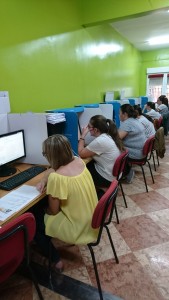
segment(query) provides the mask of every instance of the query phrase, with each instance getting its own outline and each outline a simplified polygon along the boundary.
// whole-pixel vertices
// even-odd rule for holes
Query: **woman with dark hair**
[[[125,104],[120,107],[120,119],[121,121],[119,129],[119,135],[120,137],[123,141],[124,145],[129,151],[129,158],[134,159],[140,159],[144,157],[142,152],[144,144],[146,140],[145,130],[143,125],[141,124],[137,118],[138,114],[130,104]],[[131,183],[134,177],[134,170],[128,165],[127,164],[126,173],[126,179],[128,183]]]
[[[164,95],[162,95],[158,97],[157,102],[158,107],[157,105],[157,111],[162,115],[166,113],[168,113],[168,98]]]
[[[51,136],[43,142],[43,154],[47,159],[51,167],[46,173],[43,179],[38,183],[37,188],[41,193],[47,184],[46,193],[48,196],[48,206],[40,210],[37,206],[37,214],[35,214],[37,225],[37,231],[35,236],[35,240],[40,247],[44,255],[48,257],[49,255],[49,245],[52,237],[56,238],[66,243],[73,244],[88,244],[96,239],[98,231],[91,227],[91,222],[94,210],[98,201],[94,184],[91,175],[82,159],[73,155],[73,151],[67,138],[58,134]],[[55,265],[55,270],[61,271],[64,268],[58,252],[52,243],[52,259]]]
[[[148,138],[151,136],[155,135],[155,130],[153,120],[151,119],[153,121],[149,121],[148,117],[149,118],[151,118],[150,116],[146,116],[146,114],[143,114],[142,111],[141,107],[139,105],[134,105],[134,107],[133,105],[134,111],[135,109],[138,114],[137,119],[138,117],[138,119],[143,125],[145,129],[145,134],[147,139]]]
[[[114,163],[116,159],[124,149],[123,145],[118,133],[116,126],[112,120],[106,118],[102,115],[94,115],[90,120],[88,125],[82,131],[81,137],[79,141],[78,150],[79,155],[83,158],[93,157],[93,159],[87,166],[93,178],[96,187],[109,187],[111,182],[114,178],[112,174]],[[88,132],[95,138],[90,144],[85,147],[85,137]]]
[[[146,114],[150,116],[153,120],[156,119],[160,119],[161,115],[158,111],[155,110],[155,103],[150,101],[149,102],[148,101],[144,107],[143,111],[141,112],[144,112],[146,108],[147,111]]]

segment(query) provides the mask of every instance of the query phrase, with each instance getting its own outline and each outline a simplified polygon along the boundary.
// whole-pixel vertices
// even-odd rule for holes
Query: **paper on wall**
[[[3,114],[8,113],[10,112],[10,108],[9,95],[8,91],[0,91],[0,113]]]

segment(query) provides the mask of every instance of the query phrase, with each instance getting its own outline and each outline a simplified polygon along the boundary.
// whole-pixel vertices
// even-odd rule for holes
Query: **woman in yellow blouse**
[[[48,206],[44,215],[44,221],[45,225],[44,228],[40,228],[39,233],[37,228],[36,240],[39,244],[42,250],[44,248],[44,254],[48,255],[48,248],[51,237],[57,238],[67,243],[76,244],[86,244],[93,241],[97,238],[98,231],[91,228],[91,222],[93,213],[98,201],[96,192],[92,178],[82,159],[74,156],[69,141],[65,136],[56,134],[50,137],[43,142],[43,154],[50,163],[51,169],[46,172],[46,175],[37,186],[37,189],[42,192],[47,183],[46,193],[48,196]],[[52,245],[53,257],[53,261],[55,262],[56,269],[62,269],[63,264],[56,249]]]

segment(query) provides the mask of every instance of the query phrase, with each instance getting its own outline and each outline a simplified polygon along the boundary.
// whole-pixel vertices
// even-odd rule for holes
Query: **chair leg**
[[[116,263],[120,263],[119,262],[116,252],[113,242],[111,236],[109,229],[107,225],[104,225],[104,226],[106,229],[109,239],[111,245],[114,255],[116,262]]]
[[[94,253],[92,246],[88,244],[88,247],[90,251],[93,263],[95,273],[98,289],[98,291],[100,296],[100,300],[104,300],[103,297],[101,286],[99,277],[98,272],[97,266]]]
[[[159,167],[159,159],[157,151],[156,152],[156,157],[158,165]]]
[[[117,209],[117,207],[115,203],[115,208],[114,206],[116,216],[117,224],[121,223],[119,221],[119,219]]]
[[[49,247],[49,255],[48,259],[49,263],[48,268],[49,276],[49,280],[51,280],[51,259],[52,261],[51,254],[51,250],[52,252],[51,247],[52,246],[51,243],[52,243],[50,240]]]
[[[48,268],[49,280],[49,284],[51,289],[54,290],[52,282],[52,243],[50,239],[49,247],[49,251],[48,264]]]
[[[38,284],[34,274],[29,264],[28,266],[27,266],[31,277],[36,289],[40,300],[44,300],[44,299],[41,292]]]
[[[25,251],[25,265],[29,272],[31,278],[37,291],[38,295],[40,300],[44,300],[44,299],[41,292],[35,275],[34,274],[34,273],[30,265],[30,246],[28,242],[27,231],[27,230],[24,231],[24,235]]]
[[[146,181],[144,169],[142,165],[139,167],[141,167],[144,180],[146,188],[146,192],[148,192],[147,182]]]
[[[156,172],[156,168],[155,161],[154,152],[152,150],[152,154],[151,152],[153,159],[154,169]]]
[[[149,168],[152,179],[154,185],[155,181],[154,183],[154,177],[153,176],[151,167],[149,161],[147,161]]]
[[[128,207],[127,204],[125,196],[121,182],[119,182],[120,187],[122,192],[123,200],[124,198],[125,207],[127,208]]]

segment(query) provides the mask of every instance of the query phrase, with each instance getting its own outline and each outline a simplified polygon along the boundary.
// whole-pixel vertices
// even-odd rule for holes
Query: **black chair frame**
[[[119,169],[118,174],[116,178],[118,182],[121,189],[122,194],[124,201],[126,209],[128,207],[127,204],[127,203],[124,192],[122,185],[122,178],[121,171],[123,164],[123,163],[125,159],[124,167],[124,171],[127,163],[129,153],[127,152],[125,156],[122,158]],[[116,217],[117,219],[117,216]]]
[[[111,223],[113,212],[116,206],[115,205],[117,195],[118,187],[116,187],[115,191],[114,191],[107,201],[106,205],[105,206],[102,220],[101,225],[99,231],[98,237],[96,242],[89,243],[88,246],[88,247],[90,251],[94,268],[97,284],[100,297],[100,300],[103,300],[103,296],[100,281],[97,266],[95,257],[94,252],[92,247],[99,245],[101,238],[102,233],[104,228],[105,228],[111,245],[112,249],[116,262],[116,263],[120,263],[119,262],[114,245],[112,239],[108,226]],[[108,208],[111,202],[112,201],[113,201],[111,210],[109,216],[107,220],[105,220],[106,218]]]
[[[141,163],[142,161],[143,163],[144,164],[136,164],[141,167],[143,176],[146,189],[146,192],[148,192],[148,188],[146,179],[144,170],[143,166],[147,163],[148,163],[149,168],[153,184],[154,184],[154,178],[152,172],[151,166],[149,160],[145,157],[144,163],[143,161],[143,159],[140,160]],[[128,160],[129,164],[135,164],[134,161],[134,159],[133,161],[130,157]],[[139,159],[137,160],[139,163]]]

